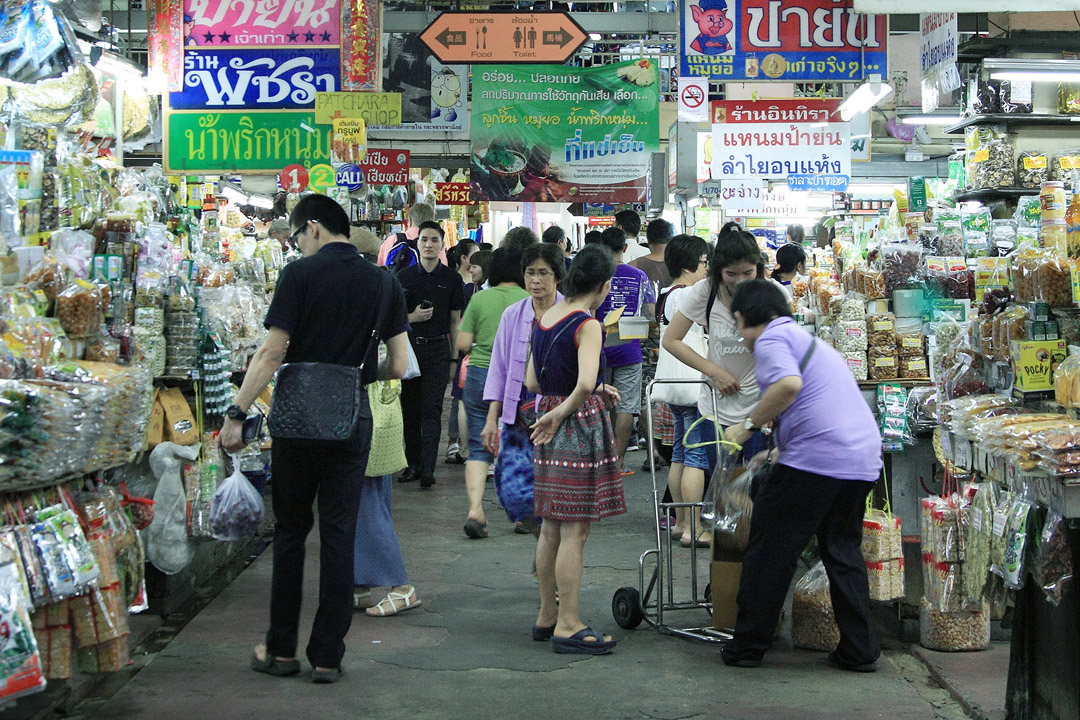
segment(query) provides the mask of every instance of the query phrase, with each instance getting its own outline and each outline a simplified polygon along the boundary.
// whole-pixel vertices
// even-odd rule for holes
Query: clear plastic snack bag
[[[1065,522],[1060,513],[1052,510],[1048,515],[1041,533],[1037,567],[1035,576],[1042,588],[1049,602],[1055,606],[1059,605],[1066,592],[1072,585],[1074,572],[1072,556],[1065,530]]]
[[[215,539],[228,541],[237,540],[257,534],[265,512],[263,499],[241,471],[239,457],[232,456],[234,469],[232,474],[219,485],[213,497],[210,515],[210,524],[211,534]]]
[[[839,633],[831,601],[829,581],[823,563],[819,561],[799,580],[794,590],[792,605],[792,639],[794,647],[823,651],[832,651],[839,642]]]

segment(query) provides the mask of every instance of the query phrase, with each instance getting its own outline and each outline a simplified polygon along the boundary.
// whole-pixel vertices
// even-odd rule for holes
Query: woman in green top
[[[482,505],[488,467],[495,457],[484,447],[481,437],[488,413],[488,404],[482,399],[495,338],[503,312],[508,307],[528,297],[523,287],[520,249],[499,248],[492,253],[488,270],[489,288],[478,292],[472,297],[460,324],[457,339],[457,350],[469,354],[463,397],[467,420],[469,454],[466,466],[466,486],[469,502],[469,510],[464,530],[468,537],[475,539],[488,537],[488,526]]]

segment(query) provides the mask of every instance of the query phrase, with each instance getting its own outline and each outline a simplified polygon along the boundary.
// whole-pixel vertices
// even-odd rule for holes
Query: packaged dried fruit
[[[920,609],[920,645],[928,649],[946,652],[969,651],[983,650],[989,647],[991,630],[989,605],[984,603],[977,611],[940,612],[924,599]]]
[[[1039,188],[1041,183],[1049,180],[1049,155],[1044,151],[1021,151],[1017,157],[1017,166],[1016,171],[1018,187],[1033,189]]]
[[[886,296],[891,296],[894,290],[901,287],[918,286],[921,280],[922,248],[918,245],[903,243],[888,243],[879,248],[880,268],[884,275]]]
[[[101,295],[98,287],[89,282],[79,279],[67,287],[57,298],[56,314],[64,331],[70,335],[86,336],[96,333],[102,322],[101,303]]]
[[[867,316],[866,320],[869,333],[869,344],[873,347],[895,347],[895,334],[896,330],[895,317],[892,313],[887,313],[882,315],[875,315]]]

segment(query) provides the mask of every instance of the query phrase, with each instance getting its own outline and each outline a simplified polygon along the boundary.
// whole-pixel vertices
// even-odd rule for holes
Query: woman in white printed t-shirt
[[[720,395],[715,412],[715,421],[725,427],[742,422],[756,405],[760,395],[755,376],[755,362],[751,350],[743,341],[737,330],[737,324],[729,309],[736,286],[743,281],[764,277],[763,258],[755,237],[735,223],[728,223],[720,232],[711,258],[708,277],[698,282],[683,293],[676,313],[662,340],[663,346],[680,361],[701,372]],[[708,358],[702,357],[682,340],[694,323],[704,326],[709,334]],[[757,428],[749,428],[755,432],[743,447],[743,455],[748,460],[764,447],[764,440]],[[703,386],[699,399],[699,410],[703,416],[714,416],[714,410],[711,393]]]

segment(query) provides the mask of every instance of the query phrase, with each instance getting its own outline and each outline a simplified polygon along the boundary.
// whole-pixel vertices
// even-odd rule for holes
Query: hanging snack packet
[[[1073,578],[1073,560],[1066,533],[1065,523],[1060,513],[1052,511],[1048,516],[1041,535],[1036,576],[1049,602],[1055,606],[1059,605],[1064,595],[1072,584]]]

